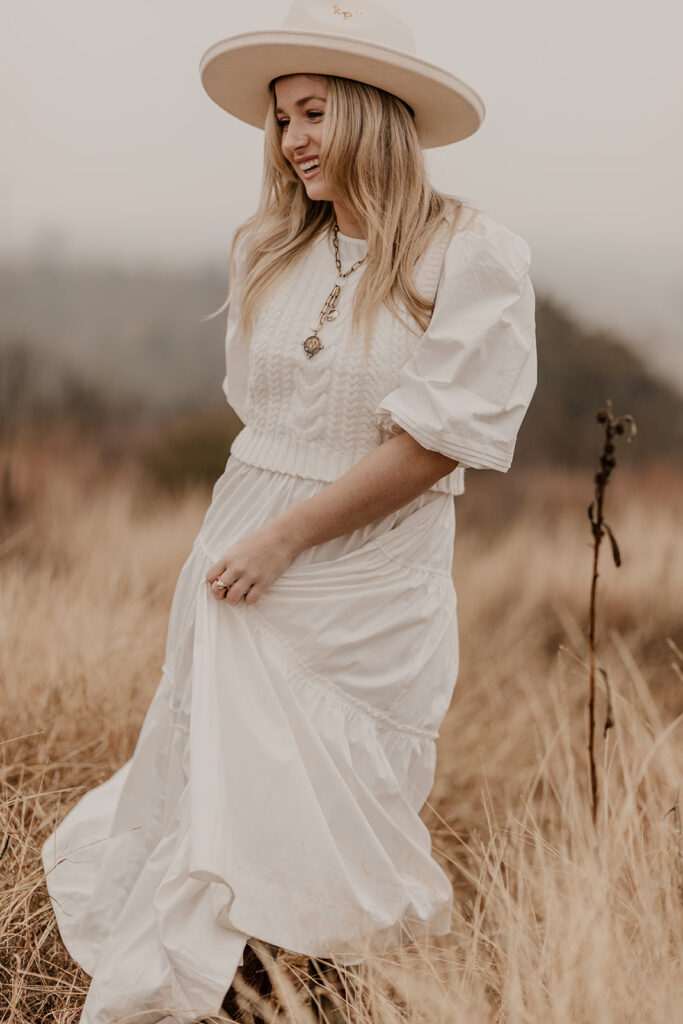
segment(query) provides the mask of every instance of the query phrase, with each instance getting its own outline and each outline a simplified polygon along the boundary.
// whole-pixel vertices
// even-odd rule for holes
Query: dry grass
[[[619,468],[608,496],[609,517],[619,537],[625,564],[617,571],[604,557],[598,626],[598,658],[610,675],[616,724],[598,750],[601,799],[597,830],[592,828],[585,752],[586,620],[590,579],[589,474],[470,474],[468,494],[459,504],[456,568],[462,652],[459,682],[440,740],[438,776],[425,817],[433,831],[435,852],[452,876],[457,896],[451,936],[392,957],[370,959],[355,975],[339,1020],[377,1024],[528,1024],[674,1024],[683,1020],[683,854],[678,791],[681,773],[682,660],[683,552],[677,537],[683,509],[683,480],[665,469],[632,475]],[[158,682],[172,589],[209,499],[206,490],[194,489],[172,499],[148,490],[133,467],[103,465],[97,445],[68,440],[68,461],[56,462],[54,446],[18,442],[8,454],[12,477],[3,492],[5,518],[0,539],[0,674],[0,838],[6,832],[0,896],[0,1020],[24,1024],[77,1022],[88,981],[62,947],[43,883],[39,857],[40,843],[69,806],[131,755],[144,712]],[[284,961],[270,967],[281,995],[280,1023],[314,1021],[292,983],[297,969]],[[604,714],[604,695],[599,691],[598,715]]]

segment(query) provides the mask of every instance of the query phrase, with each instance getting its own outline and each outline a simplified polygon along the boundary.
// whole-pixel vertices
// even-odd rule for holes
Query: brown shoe
[[[258,997],[267,1000],[273,995],[272,984],[267,971],[253,948],[247,942],[243,954],[243,964],[237,969],[242,979]],[[244,995],[239,995],[232,984],[222,1001],[222,1007],[233,1021],[237,1024],[268,1024],[250,1008]]]

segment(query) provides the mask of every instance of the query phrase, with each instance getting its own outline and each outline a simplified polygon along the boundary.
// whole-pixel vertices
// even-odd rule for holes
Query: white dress
[[[462,490],[462,469],[396,513],[301,553],[256,604],[232,606],[211,596],[204,574],[240,537],[325,487],[344,467],[323,440],[334,425],[334,383],[354,358],[344,349],[351,296],[342,293],[339,321],[320,332],[325,350],[308,362],[296,346],[329,290],[329,237],[317,242],[276,303],[291,366],[279,361],[278,392],[264,399],[258,388],[275,372],[258,327],[247,352],[236,348],[234,307],[229,316],[225,391],[247,424],[235,443],[173,595],[163,671],[130,761],[78,802],[43,845],[43,864],[60,932],[71,955],[92,978],[80,1024],[102,1024],[132,1013],[137,1024],[188,1022],[218,1012],[250,936],[299,953],[356,962],[368,950],[393,949],[412,937],[449,932],[453,889],[431,853],[430,836],[418,814],[433,784],[437,731],[451,699],[458,663],[456,600],[451,574],[455,521],[453,494]],[[339,434],[354,460],[384,437],[409,426],[419,441],[472,465],[507,469],[517,430],[535,387],[534,304],[526,242],[483,214],[475,226],[437,255],[439,287],[430,329],[420,340],[405,334],[413,355],[396,369],[387,355],[374,385],[383,399],[369,410],[378,433],[372,441],[352,434],[364,411],[351,408]],[[327,380],[325,399],[304,449],[298,444],[304,420],[320,379]],[[340,236],[345,265],[364,251],[364,242]],[[280,423],[265,445],[265,416]],[[294,401],[308,379],[308,401]],[[287,300],[301,315],[281,313]],[[382,330],[372,340],[382,352]],[[357,402],[369,402],[361,386]]]

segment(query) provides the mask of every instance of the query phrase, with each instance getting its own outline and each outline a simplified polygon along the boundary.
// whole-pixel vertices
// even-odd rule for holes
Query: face
[[[326,184],[318,165],[328,93],[327,81],[323,76],[298,74],[279,78],[275,84],[276,115],[280,128],[282,153],[304,183],[309,198],[321,201],[334,201],[335,197],[332,190]]]

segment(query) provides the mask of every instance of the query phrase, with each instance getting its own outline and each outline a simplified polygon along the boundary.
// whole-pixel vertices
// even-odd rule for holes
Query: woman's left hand
[[[217,600],[226,600],[231,604],[236,604],[244,598],[246,604],[254,604],[264,592],[289,566],[298,552],[292,542],[281,529],[270,522],[248,534],[229,549],[225,556],[209,568],[206,574],[206,582],[211,585],[212,596]],[[215,584],[220,579],[227,587]]]

